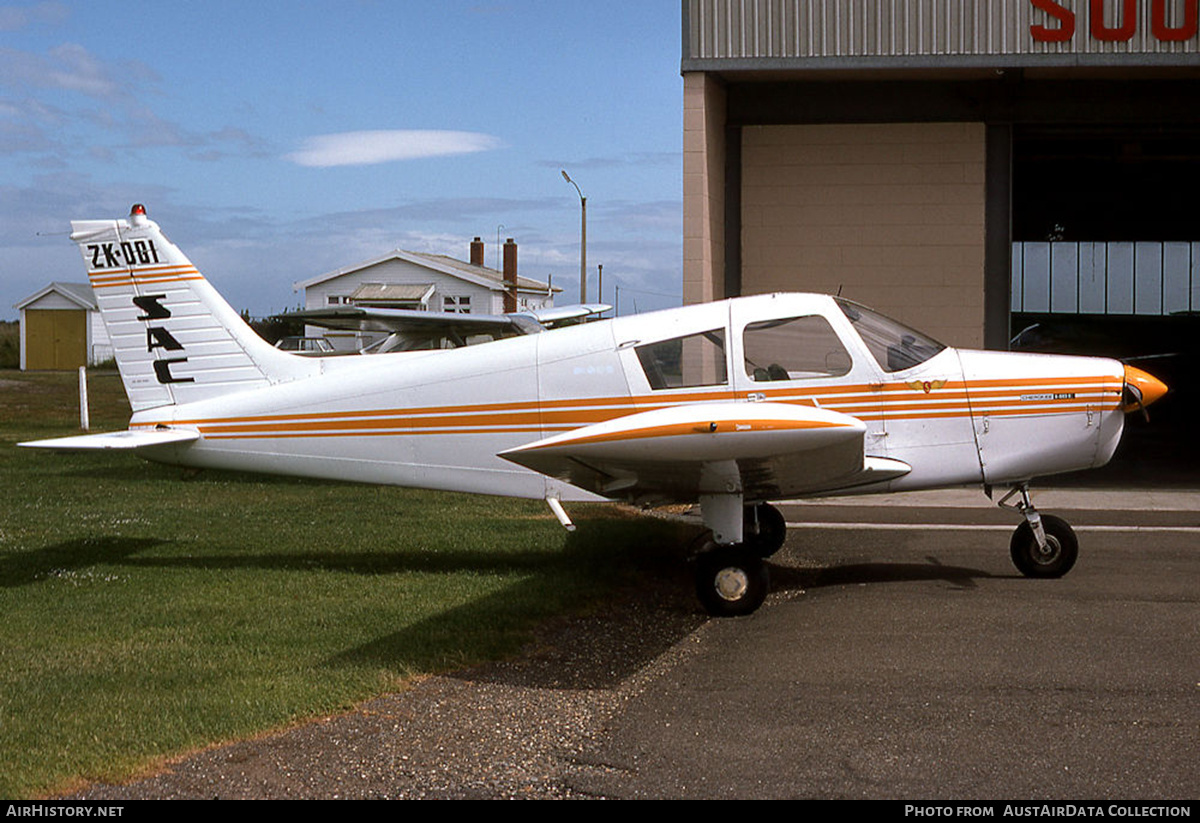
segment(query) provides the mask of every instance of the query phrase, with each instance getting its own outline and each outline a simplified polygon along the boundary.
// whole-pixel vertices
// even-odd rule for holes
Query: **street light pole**
[[[575,188],[580,198],[581,206],[581,251],[580,274],[580,303],[587,303],[587,298],[586,240],[587,232],[586,205],[587,200],[576,183],[571,178],[565,170],[561,170],[562,177]]]

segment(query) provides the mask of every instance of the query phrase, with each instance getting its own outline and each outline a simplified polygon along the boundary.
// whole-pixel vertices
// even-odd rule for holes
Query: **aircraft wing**
[[[606,497],[644,502],[696,500],[699,495],[742,492],[747,499],[777,499],[836,490],[882,481],[907,474],[911,467],[900,461],[864,455],[865,424],[851,416],[815,407],[770,403],[726,402],[672,407],[643,412],[579,428],[500,453],[507,460]]]
[[[175,429],[156,429],[154,430],[132,430],[75,436],[24,442],[16,445],[23,447],[51,449],[57,451],[133,450],[171,444],[191,442],[199,438],[198,431]]]
[[[530,317],[546,328],[552,328],[558,325],[580,320],[592,316],[597,316],[612,309],[611,305],[600,303],[588,304],[579,304],[526,311],[518,314]]]
[[[482,333],[530,334],[543,330],[541,324],[533,316],[469,314],[351,306],[304,310],[277,315],[284,319],[297,319],[311,325],[334,329],[392,333],[415,332],[425,333],[429,332],[455,330],[463,336]]]

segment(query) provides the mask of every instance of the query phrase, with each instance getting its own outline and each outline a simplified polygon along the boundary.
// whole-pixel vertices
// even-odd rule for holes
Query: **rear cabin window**
[[[746,375],[756,382],[794,380],[845,375],[850,371],[852,363],[850,355],[827,320],[819,314],[751,323],[746,326],[743,338]]]
[[[728,382],[725,352],[725,332],[723,328],[636,347],[636,353],[651,388],[656,390],[663,389],[724,385]]]

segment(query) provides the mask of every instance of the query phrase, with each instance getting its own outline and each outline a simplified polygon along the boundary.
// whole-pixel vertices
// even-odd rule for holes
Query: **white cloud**
[[[61,22],[67,18],[68,12],[65,6],[56,2],[42,2],[29,7],[0,6],[0,31],[14,31],[36,23],[56,24]]]
[[[96,58],[85,48],[77,44],[67,43],[50,50],[49,54],[56,64],[49,72],[45,80],[46,85],[82,93],[96,98],[107,99],[112,97],[120,91],[120,85],[112,75],[111,68]]]
[[[478,152],[499,148],[502,143],[498,138],[480,133],[438,130],[374,130],[315,136],[306,139],[301,149],[284,157],[300,166],[323,167],[354,165],[368,165],[394,161]]]

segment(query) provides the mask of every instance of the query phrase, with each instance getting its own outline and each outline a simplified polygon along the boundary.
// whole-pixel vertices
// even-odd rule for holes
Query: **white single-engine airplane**
[[[458,348],[338,359],[302,357],[275,349],[256,335],[138,205],[127,219],[72,222],[72,238],[81,249],[133,411],[128,431],[23,443],[51,449],[129,449],[145,459],[166,463],[544,499],[565,527],[571,524],[559,501],[608,499],[643,504],[697,502],[711,538],[696,559],[697,591],[706,609],[719,616],[752,613],[768,593],[765,559],[782,545],[786,525],[769,501],[825,494],[863,494],[975,484],[1009,486],[1023,519],[1009,545],[1017,569],[1031,577],[1061,577],[1077,559],[1077,540],[1066,521],[1036,512],[1027,493],[1031,477],[1104,465],[1117,447],[1126,412],[1145,407],[1167,390],[1147,373],[1109,359],[955,350],[852,302],[814,294],[768,294],[600,321]]]

